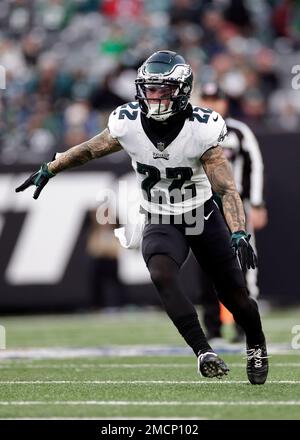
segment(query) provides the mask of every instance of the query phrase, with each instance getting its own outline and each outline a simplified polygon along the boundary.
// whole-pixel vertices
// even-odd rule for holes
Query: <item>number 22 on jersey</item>
[[[186,167],[177,167],[175,168],[166,168],[166,178],[172,180],[168,188],[170,203],[173,204],[187,200],[196,196],[196,188],[195,184],[188,185],[184,188],[184,192],[182,192],[182,188],[186,181],[190,180],[193,174],[192,168]],[[142,182],[141,186],[143,193],[143,197],[147,200],[153,203],[165,203],[165,193],[160,190],[153,190],[151,195],[151,191],[154,187],[161,179],[161,175],[159,169],[151,165],[148,165],[137,162],[137,170],[139,173],[147,176]]]

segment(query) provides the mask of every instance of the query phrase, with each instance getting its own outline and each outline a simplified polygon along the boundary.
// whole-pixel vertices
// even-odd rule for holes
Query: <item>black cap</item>
[[[210,82],[203,84],[201,87],[201,91],[200,93],[202,98],[209,98],[222,99],[226,99],[226,96],[223,90],[219,87],[217,83],[211,82]]]

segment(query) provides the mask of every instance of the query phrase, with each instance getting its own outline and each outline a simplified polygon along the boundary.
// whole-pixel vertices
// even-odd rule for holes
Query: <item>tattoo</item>
[[[58,155],[57,159],[56,159],[48,165],[49,170],[55,174],[70,168],[82,165],[87,162],[114,152],[120,151],[122,148],[119,142],[111,136],[107,128],[98,135],[83,143],[73,147]]]
[[[245,217],[243,204],[235,185],[230,164],[225,157],[221,147],[217,146],[206,151],[201,158],[201,161],[208,178],[211,184],[213,191],[219,193],[222,198],[222,202],[224,214],[228,226],[232,232],[240,230],[245,230]]]

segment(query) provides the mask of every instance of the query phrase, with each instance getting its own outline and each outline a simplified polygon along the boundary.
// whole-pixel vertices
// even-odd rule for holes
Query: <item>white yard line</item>
[[[270,406],[268,405],[277,406],[296,406],[300,405],[300,400],[280,401],[270,401],[266,400],[256,401],[205,401],[118,401],[92,400],[90,401],[0,401],[0,406],[29,406],[50,405],[77,406],[81,405],[98,406],[225,406]]]
[[[178,385],[182,384],[189,385],[203,385],[218,384],[222,385],[239,384],[250,384],[247,380],[200,380],[178,380],[132,380],[134,381],[126,380],[55,380],[17,380],[13,381],[9,380],[5,381],[0,381],[0,386],[3,385],[63,385],[67,384],[80,385],[140,385]],[[291,384],[298,385],[300,384],[300,380],[271,380],[266,382],[269,384]]]

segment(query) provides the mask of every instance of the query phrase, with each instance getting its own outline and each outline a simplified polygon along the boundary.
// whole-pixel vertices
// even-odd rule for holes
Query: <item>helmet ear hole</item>
[[[185,61],[183,57],[175,52],[169,51],[159,51],[150,56],[139,69],[137,77],[135,81],[137,93],[136,98],[138,101],[142,112],[157,120],[164,120],[173,115],[185,109],[189,100],[193,83],[193,75],[191,67]],[[169,92],[166,96],[152,95],[151,100],[145,91],[145,86],[161,87],[161,91],[165,86],[165,90]],[[169,102],[167,106],[167,99]]]

